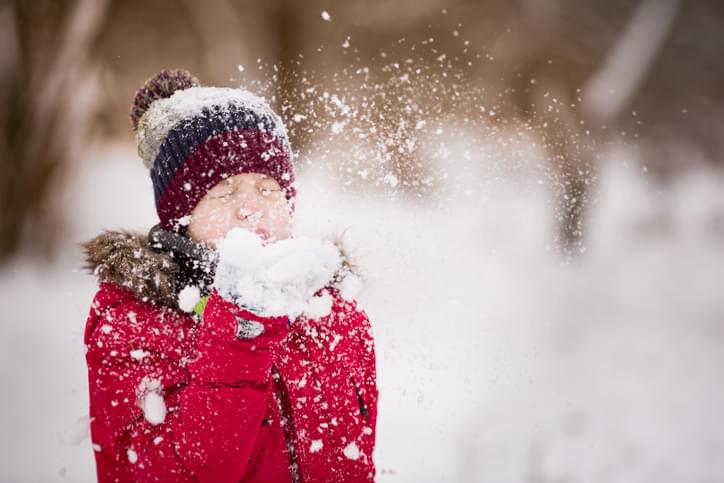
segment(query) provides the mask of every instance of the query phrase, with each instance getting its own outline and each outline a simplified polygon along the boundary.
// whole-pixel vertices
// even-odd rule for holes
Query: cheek
[[[194,212],[189,230],[192,236],[198,240],[203,241],[210,244],[224,235],[235,225],[235,217],[233,211],[228,204],[220,204],[216,206],[204,206]]]
[[[266,207],[264,221],[262,224],[266,230],[278,240],[286,239],[291,237],[291,213],[285,200],[278,200],[274,203],[270,204]]]
[[[288,206],[286,202],[281,202],[271,207],[268,213],[271,221],[274,226],[281,228],[288,226],[291,222],[291,214]]]

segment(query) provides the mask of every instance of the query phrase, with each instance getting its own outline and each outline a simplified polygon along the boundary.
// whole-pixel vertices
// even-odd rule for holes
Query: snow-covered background
[[[592,204],[585,253],[572,264],[562,264],[551,246],[554,219],[547,185],[526,173],[492,179],[474,170],[452,170],[443,191],[434,202],[413,202],[367,190],[344,188],[321,163],[302,169],[295,233],[317,237],[347,229],[346,240],[368,280],[358,299],[372,320],[377,345],[380,399],[376,461],[380,482],[719,482],[724,481],[724,370],[724,174],[707,168],[693,169],[667,186],[659,186],[625,152],[609,153],[601,166],[596,203]],[[146,229],[155,221],[150,183],[131,145],[106,145],[89,154],[60,202],[71,215],[67,240],[56,262],[19,258],[0,272],[0,298],[4,312],[0,329],[0,481],[94,481],[94,464],[87,432],[87,390],[82,331],[96,284],[82,269],[78,243],[107,228]]]

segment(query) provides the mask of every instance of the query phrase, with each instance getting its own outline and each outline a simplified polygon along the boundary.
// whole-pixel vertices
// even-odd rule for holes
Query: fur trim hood
[[[96,276],[99,282],[109,282],[130,289],[139,300],[178,309],[178,292],[182,287],[177,287],[177,279],[180,269],[176,260],[168,253],[151,248],[147,234],[137,232],[108,230],[80,245],[84,252],[84,268]],[[338,248],[342,262],[339,269],[328,282],[328,287],[338,287],[345,278],[350,275],[359,276],[358,266],[350,260],[349,253],[344,244],[342,236],[337,236],[328,240]]]

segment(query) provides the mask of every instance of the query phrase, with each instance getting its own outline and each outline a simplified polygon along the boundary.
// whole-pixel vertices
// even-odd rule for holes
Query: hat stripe
[[[265,100],[245,90],[236,88],[206,87],[192,87],[187,89],[176,91],[171,97],[159,99],[153,102],[139,121],[137,135],[139,153],[144,163],[150,170],[159,153],[160,146],[170,131],[177,127],[182,121],[201,115],[205,108],[208,116],[219,117],[218,121],[222,121],[229,107],[234,106],[267,116],[274,121],[267,126],[275,130],[275,135],[284,140],[284,144],[289,147],[286,130],[281,120],[268,105]],[[207,108],[210,106],[219,106],[213,113]]]
[[[169,182],[181,165],[189,156],[196,147],[218,133],[229,130],[257,130],[273,133],[277,131],[277,126],[274,119],[234,105],[230,105],[223,109],[219,106],[213,106],[214,112],[205,107],[199,115],[182,121],[169,132],[161,146],[150,173],[154,187],[154,194],[156,202],[160,200]]]
[[[245,172],[255,172],[262,173],[277,179],[288,200],[296,195],[293,177],[285,178],[284,173],[292,173],[291,160],[280,139],[267,132],[243,129],[235,131],[223,131],[200,144],[181,165],[171,178],[165,191],[163,191],[156,204],[159,215],[165,228],[174,229],[173,223],[182,216],[188,214],[209,189],[226,177]],[[260,152],[270,152],[270,158],[266,160],[259,156]],[[241,149],[242,143],[248,147]],[[188,182],[188,190],[183,186]],[[225,157],[224,152],[232,155]]]

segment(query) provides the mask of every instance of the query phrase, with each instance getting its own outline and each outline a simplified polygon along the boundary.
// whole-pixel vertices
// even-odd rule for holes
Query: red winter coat
[[[99,481],[196,481],[219,482],[257,481],[286,482],[374,481],[375,470],[372,455],[375,439],[377,396],[374,347],[368,318],[353,302],[344,300],[335,288],[327,287],[334,301],[330,315],[314,320],[301,316],[290,324],[288,317],[260,317],[229,302],[213,291],[200,320],[165,304],[158,288],[165,283],[164,274],[149,277],[144,257],[159,257],[147,248],[145,238],[122,233],[107,233],[86,245],[90,265],[103,281],[95,297],[85,329],[89,377],[91,432]],[[149,391],[155,391],[166,407],[166,415],[144,417],[143,402]],[[237,324],[252,321],[263,324],[264,332],[252,338],[237,338]]]

